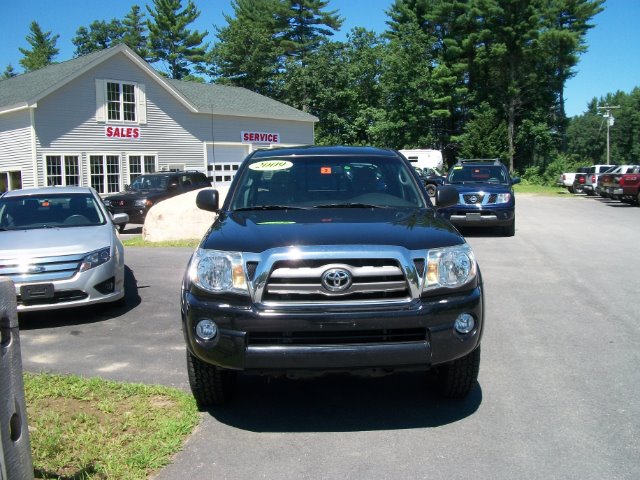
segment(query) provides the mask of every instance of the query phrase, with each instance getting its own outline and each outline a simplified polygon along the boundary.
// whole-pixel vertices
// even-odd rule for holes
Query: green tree
[[[279,98],[281,88],[278,80],[280,72],[280,62],[282,51],[276,38],[275,13],[279,7],[279,0],[233,0],[231,5],[234,11],[235,16],[223,15],[228,25],[220,28],[216,27],[218,41],[214,46],[211,53],[212,75],[220,83],[243,87],[270,97]]]
[[[145,60],[149,59],[150,55],[147,44],[148,40],[146,35],[147,31],[145,17],[144,13],[141,13],[139,5],[133,5],[131,9],[122,22],[122,36],[121,41],[131,48],[136,53]]]
[[[448,116],[446,93],[440,91],[440,87],[435,74],[437,60],[435,56],[434,37],[423,28],[423,19],[418,10],[406,9],[406,5],[399,5],[398,17],[403,19],[395,23],[387,34],[388,41],[382,60],[381,87],[382,97],[378,119],[373,129],[378,144],[395,148],[438,147],[438,129],[441,124],[441,119]],[[445,74],[444,66],[438,74]]]
[[[79,27],[72,42],[75,46],[75,56],[82,56],[90,53],[108,48],[122,42],[122,38],[124,33],[122,24],[118,19],[113,19],[109,22],[102,20],[97,20],[91,23],[88,29],[83,26]]]
[[[306,67],[294,66],[300,73],[308,76],[307,81],[309,104],[309,111],[320,119],[316,128],[316,144],[327,144],[365,145],[374,143],[371,128],[375,123],[380,103],[380,76],[382,51],[384,47],[383,41],[374,33],[361,28],[357,28],[348,33],[346,42],[326,42],[308,57]]]
[[[191,73],[191,67],[199,68],[206,59],[207,45],[202,45],[203,40],[207,33],[186,28],[199,17],[200,13],[193,2],[189,0],[187,4],[183,9],[181,0],[153,0],[153,8],[146,6],[151,18],[147,23],[149,34],[150,62],[164,62],[167,66],[169,78],[181,79]]]
[[[51,32],[43,32],[41,28],[37,22],[33,21],[30,26],[30,34],[25,38],[31,47],[31,50],[19,48],[19,51],[23,54],[23,58],[18,61],[27,72],[39,69],[51,64],[59,51],[56,45],[59,35],[51,35]]]
[[[8,64],[2,76],[2,78],[9,78],[13,77],[17,75],[15,72],[13,67],[12,64]]]
[[[325,11],[329,2],[325,0],[281,0],[279,7],[276,11],[276,28],[278,32],[276,36],[284,56],[283,62],[285,73],[283,84],[282,100],[289,104],[305,111],[309,110],[309,76],[305,74],[304,70],[308,62],[308,58],[341,27],[343,21],[335,11]]]

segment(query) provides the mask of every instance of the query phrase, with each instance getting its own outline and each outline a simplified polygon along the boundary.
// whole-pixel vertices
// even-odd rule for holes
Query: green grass
[[[537,184],[526,184],[522,183],[514,186],[514,190],[516,193],[524,193],[540,195],[553,196],[572,196],[566,188],[560,187],[539,185]]]
[[[141,247],[187,247],[194,248],[198,246],[201,240],[190,239],[155,242],[146,241],[141,237],[133,237],[122,241],[124,246]]]
[[[24,373],[24,378],[28,420],[35,478],[54,479],[144,479],[170,462],[173,455],[179,451],[199,420],[196,404],[192,397],[183,392],[166,387],[119,383],[100,379],[87,379],[75,376]]]

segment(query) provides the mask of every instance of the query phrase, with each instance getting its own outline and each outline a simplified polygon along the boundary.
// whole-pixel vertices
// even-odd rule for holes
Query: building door
[[[238,169],[240,164],[249,153],[249,145],[207,144],[207,174],[214,186],[229,185]]]

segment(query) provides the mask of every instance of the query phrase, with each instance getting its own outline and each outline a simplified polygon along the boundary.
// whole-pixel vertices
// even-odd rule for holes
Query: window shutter
[[[95,79],[96,91],[96,122],[102,123],[106,122],[106,117],[105,84],[105,79]]]
[[[147,124],[146,99],[146,92],[144,84],[137,84],[137,110],[138,120],[139,124]]]

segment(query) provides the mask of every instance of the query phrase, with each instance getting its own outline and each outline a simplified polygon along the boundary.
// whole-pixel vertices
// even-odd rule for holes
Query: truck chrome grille
[[[395,259],[373,259],[355,258],[334,260],[277,261],[274,265],[265,287],[263,295],[263,302],[333,302],[356,301],[379,299],[383,300],[404,299],[411,295],[402,269]],[[342,285],[339,280],[335,280],[335,289],[331,283],[322,279],[331,271],[338,271],[350,278]]]

